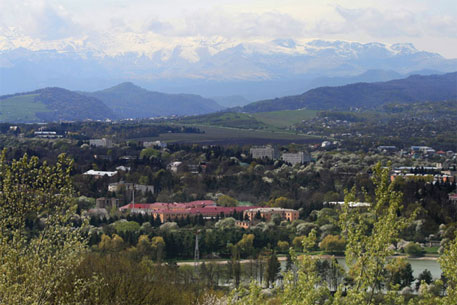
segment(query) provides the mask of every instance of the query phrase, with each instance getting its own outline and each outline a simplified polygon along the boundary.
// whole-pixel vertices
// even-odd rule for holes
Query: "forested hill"
[[[103,102],[95,98],[82,95],[75,92],[60,88],[53,87],[51,88],[46,88],[24,93],[19,93],[11,95],[0,96],[0,121],[7,122],[46,122],[63,120],[74,121],[79,121],[89,119],[96,120],[115,119],[116,117],[111,109],[106,106]]]
[[[447,74],[424,76],[414,75],[404,79],[373,83],[358,83],[337,87],[322,87],[310,90],[300,95],[283,97],[270,100],[264,100],[249,104],[240,109],[244,112],[262,112],[282,110],[291,110],[304,108],[318,110],[326,110],[331,109],[344,110],[352,108],[358,108],[373,109],[385,104],[392,103],[409,103],[429,101],[443,101],[457,98],[457,72]]]
[[[84,95],[95,97],[101,100],[115,112],[120,118],[144,118],[156,116],[183,115],[193,115],[204,114],[221,110],[224,108],[212,100],[204,98],[198,95],[186,94],[168,94],[150,91],[137,86],[130,82],[126,82],[107,89],[90,93],[83,93]]]

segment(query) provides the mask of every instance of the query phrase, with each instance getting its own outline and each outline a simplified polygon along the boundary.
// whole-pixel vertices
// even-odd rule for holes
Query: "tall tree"
[[[84,303],[90,289],[96,289],[97,285],[93,283],[78,280],[74,268],[82,261],[86,248],[86,243],[81,237],[82,227],[78,228],[72,227],[71,220],[76,209],[73,190],[70,177],[72,162],[63,155],[59,156],[57,163],[53,166],[46,163],[41,164],[36,156],[31,158],[25,155],[19,160],[7,161],[4,150],[0,157],[0,272],[0,304],[75,304]],[[25,224],[27,220],[39,224],[31,231]]]
[[[280,263],[275,252],[272,252],[272,253],[268,259],[265,272],[266,274],[266,278],[267,286],[269,287],[274,284],[274,283],[277,278],[280,271]]]

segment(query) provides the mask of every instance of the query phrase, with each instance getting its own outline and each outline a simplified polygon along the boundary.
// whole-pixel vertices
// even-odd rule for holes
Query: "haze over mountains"
[[[319,86],[348,84],[354,81],[382,81],[407,75],[411,73],[449,72],[457,70],[457,59],[445,59],[439,54],[417,50],[412,44],[402,44],[364,43],[341,41],[315,40],[300,41],[289,39],[278,39],[267,42],[240,42],[221,39],[207,40],[192,40],[185,43],[171,46],[156,46],[146,38],[133,36],[128,39],[134,46],[133,51],[125,51],[116,45],[101,47],[89,41],[59,41],[52,44],[18,37],[13,32],[0,38],[0,94],[28,91],[41,87],[56,86],[76,90],[93,91],[129,80],[147,89],[160,92],[197,94],[208,97],[213,96],[223,97],[237,95],[252,101],[300,93]]]

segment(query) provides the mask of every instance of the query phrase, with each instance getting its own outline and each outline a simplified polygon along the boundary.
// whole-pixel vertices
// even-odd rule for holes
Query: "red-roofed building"
[[[201,215],[206,218],[221,216],[229,216],[235,213],[242,213],[245,211],[256,207],[243,206],[237,207],[225,207],[217,206],[215,202],[210,200],[203,200],[199,201],[195,201],[184,203],[155,203],[151,204],[143,203],[131,203],[119,208],[122,213],[128,211],[131,213],[149,214],[160,218],[162,222],[169,220],[176,219],[174,218],[195,217]]]

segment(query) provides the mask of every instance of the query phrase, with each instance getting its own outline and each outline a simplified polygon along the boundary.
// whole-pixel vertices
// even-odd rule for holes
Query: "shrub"
[[[416,257],[423,256],[424,251],[422,247],[419,244],[411,242],[407,244],[404,249],[405,253],[409,255],[411,257]]]
[[[343,253],[345,249],[346,241],[338,235],[328,235],[320,242],[319,246],[323,252],[336,254]]]

